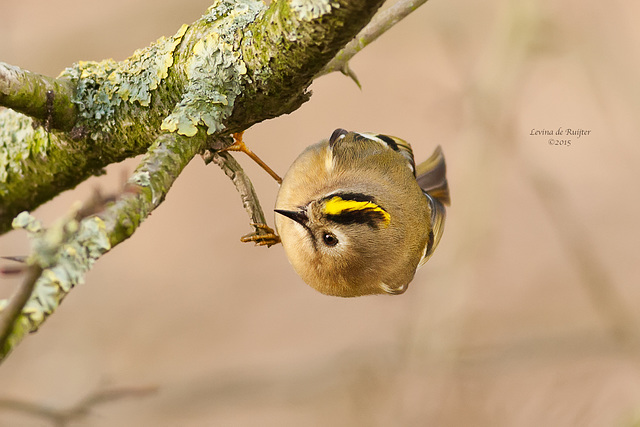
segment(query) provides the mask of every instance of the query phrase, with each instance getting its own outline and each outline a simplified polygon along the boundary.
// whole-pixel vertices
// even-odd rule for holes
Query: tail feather
[[[444,226],[446,217],[446,212],[445,205],[450,205],[450,198],[448,184],[446,177],[446,167],[443,153],[439,145],[432,155],[425,161],[416,168],[417,181],[428,199],[431,210],[431,234],[424,253],[419,265],[423,265],[430,257],[438,245],[444,230]]]
[[[448,183],[446,177],[446,166],[444,156],[439,145],[428,159],[417,166],[416,172],[418,185],[428,194],[439,201],[446,206],[450,205],[450,197]]]

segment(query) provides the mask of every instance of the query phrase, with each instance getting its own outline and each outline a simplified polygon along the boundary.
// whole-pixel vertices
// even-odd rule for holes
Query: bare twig
[[[3,259],[13,261],[20,263],[25,263],[27,259],[27,257],[25,256],[0,256],[0,259]]]
[[[276,243],[278,239],[268,227],[266,221],[265,216],[254,188],[248,176],[237,161],[227,152],[207,152],[205,158],[205,162],[212,162],[219,166],[232,181],[241,197],[243,206],[248,214],[250,219],[250,224],[254,229],[253,238],[248,235],[243,237],[242,241],[253,241],[259,244],[269,246]],[[265,242],[261,243],[260,235],[267,238]]]
[[[23,265],[19,266],[0,266],[0,276],[7,276],[21,274],[23,273],[28,269]]]
[[[387,9],[379,11],[365,28],[344,47],[316,76],[316,78],[330,73],[336,71],[340,71],[351,78],[360,86],[357,78],[352,70],[348,67],[348,63],[358,52],[371,43],[396,24],[428,0],[400,0],[392,6]]]
[[[4,276],[19,274],[26,272],[29,267],[26,263],[27,256],[0,256],[0,260],[1,259],[13,261],[19,264],[15,265],[7,266],[4,265],[0,266],[0,276],[6,275]]]
[[[45,405],[13,399],[0,399],[0,408],[16,411],[46,419],[58,427],[62,427],[72,422],[75,422],[89,415],[92,409],[98,405],[130,397],[144,397],[156,392],[158,388],[155,386],[148,386],[146,387],[124,387],[98,390],[90,394],[72,406],[65,408],[53,408]]]

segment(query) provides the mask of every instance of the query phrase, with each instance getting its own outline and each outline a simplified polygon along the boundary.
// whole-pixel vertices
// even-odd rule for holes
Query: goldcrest
[[[276,201],[276,228],[290,263],[305,282],[323,294],[346,297],[374,294],[401,294],[406,291],[417,269],[427,261],[437,246],[443,233],[445,218],[445,206],[450,203],[444,158],[439,146],[430,158],[416,168],[410,144],[397,137],[371,133],[349,132],[343,129],[336,129],[330,138],[309,147],[295,160],[283,179]]]

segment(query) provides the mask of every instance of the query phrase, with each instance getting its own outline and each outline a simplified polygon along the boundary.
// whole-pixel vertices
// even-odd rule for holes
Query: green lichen
[[[50,145],[51,141],[51,135],[42,128],[38,126],[34,126],[34,121],[28,117],[12,110],[0,108],[0,123],[4,124],[0,128],[0,196],[5,196],[8,194],[7,181],[10,175],[14,175],[18,177],[23,176],[23,170],[24,161],[30,158],[36,158],[39,156],[45,156]]]
[[[209,135],[223,128],[222,122],[233,112],[235,99],[242,93],[242,88],[249,80],[247,76],[247,68],[242,58],[242,53],[239,47],[242,36],[241,30],[249,23],[254,21],[259,13],[265,9],[264,3],[249,0],[234,2],[226,0],[220,0],[211,6],[201,21],[207,24],[204,35],[193,46],[185,68],[187,84],[181,100],[170,115],[164,119],[161,129],[187,136],[196,135],[198,126],[205,125]]]
[[[291,0],[290,5],[291,10],[295,13],[298,19],[307,21],[309,20],[316,19],[326,14],[330,13],[332,8],[339,8],[339,3],[329,0]]]
[[[72,100],[78,107],[80,117],[84,119],[85,123],[91,123],[100,132],[108,132],[114,127],[115,123],[114,111],[122,102],[137,103],[145,107],[150,105],[153,91],[157,89],[163,79],[167,78],[169,70],[174,61],[174,52],[188,29],[188,25],[183,25],[175,35],[169,38],[162,37],[150,46],[143,49],[136,50],[132,56],[119,63],[111,59],[99,62],[91,61],[82,61],[63,71],[60,77],[67,77],[76,82],[76,94]],[[97,132],[92,132],[92,138],[98,138]]]
[[[13,331],[4,349],[11,349],[26,333],[35,331],[39,326],[58,306],[67,294],[74,286],[84,283],[84,275],[99,257],[111,248],[105,224],[101,218],[91,217],[79,222],[73,218],[79,206],[78,204],[68,217],[58,222],[48,229],[43,228],[40,222],[27,212],[23,212],[14,219],[13,227],[25,229],[29,234],[33,250],[28,262],[43,267],[43,272],[36,282],[31,296],[15,323]],[[7,305],[6,301],[0,301],[0,311]]]

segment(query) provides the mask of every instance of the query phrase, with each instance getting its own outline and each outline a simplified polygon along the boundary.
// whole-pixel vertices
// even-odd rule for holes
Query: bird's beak
[[[308,221],[308,217],[305,211],[303,210],[292,211],[286,210],[275,209],[275,212],[285,216],[301,224],[302,225],[306,225]]]

